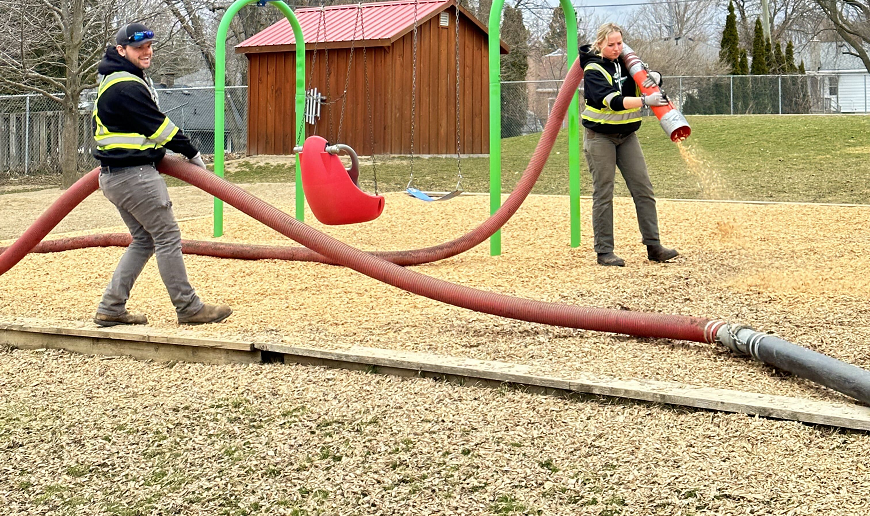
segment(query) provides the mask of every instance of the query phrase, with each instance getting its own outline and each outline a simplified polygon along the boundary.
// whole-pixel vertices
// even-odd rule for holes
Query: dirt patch
[[[225,162],[225,171],[229,172],[237,170],[242,167],[248,166],[267,165],[289,165],[295,163],[295,155],[258,155],[235,159],[227,159]],[[209,161],[211,164],[213,161]]]

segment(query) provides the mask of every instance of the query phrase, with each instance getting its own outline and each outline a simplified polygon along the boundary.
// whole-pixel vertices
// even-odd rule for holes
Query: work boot
[[[100,313],[96,314],[93,320],[98,326],[109,327],[119,325],[130,325],[137,324],[142,325],[147,324],[147,317],[143,314],[134,314],[127,311],[119,315],[111,315]]]
[[[621,258],[616,255],[612,252],[606,253],[597,253],[597,263],[601,265],[608,266],[612,266],[625,267],[625,261]]]
[[[232,309],[226,305],[211,305],[205,304],[198,312],[192,315],[186,316],[178,315],[178,323],[191,325],[200,324],[215,323],[223,321],[232,314]]]
[[[664,247],[661,244],[647,245],[649,260],[657,262],[665,262],[679,255],[677,250]]]

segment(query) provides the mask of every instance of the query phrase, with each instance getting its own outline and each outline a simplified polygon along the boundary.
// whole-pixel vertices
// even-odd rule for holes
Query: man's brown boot
[[[655,244],[647,246],[648,250],[648,256],[649,260],[657,262],[665,262],[679,255],[678,250],[667,248],[659,244]]]
[[[597,263],[601,265],[609,266],[613,266],[624,267],[626,262],[621,258],[616,255],[612,252],[607,253],[597,253]]]
[[[99,313],[96,314],[93,320],[98,326],[109,327],[119,325],[132,325],[137,324],[142,325],[147,324],[147,317],[143,314],[134,314],[127,311],[119,315],[111,315]]]
[[[216,323],[224,320],[232,314],[232,309],[226,305],[211,305],[205,304],[196,314],[188,316],[178,316],[178,323],[191,325],[198,324]]]

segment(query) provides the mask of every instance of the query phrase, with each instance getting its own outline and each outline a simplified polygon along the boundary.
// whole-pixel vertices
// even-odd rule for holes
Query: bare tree
[[[870,44],[870,2],[855,0],[815,0],[816,4],[820,7],[833,25],[836,32],[853,49],[846,54],[859,57],[868,71],[870,71],[870,59],[867,49]]]
[[[215,15],[216,10],[214,2],[199,0],[163,0],[163,2],[183,30],[193,42],[200,53],[211,74],[213,81],[215,77],[215,35],[217,31],[219,20]]]
[[[719,25],[724,18],[716,7],[718,0],[703,0],[695,1],[673,0],[669,2],[642,6],[636,13],[627,29],[628,35],[627,41],[634,50],[657,70],[669,75],[696,75],[702,73],[719,73],[718,52],[718,40],[713,45],[709,27]]]
[[[216,64],[216,36],[222,18],[233,1],[197,0],[158,0],[159,5],[154,11],[154,16],[159,16],[163,8],[167,8],[173,20],[173,28],[183,32],[199,53],[214,81]],[[254,4],[250,4],[238,12],[231,22],[226,41],[226,51],[228,79],[231,84],[243,82],[246,74],[246,59],[242,56],[236,56],[233,51],[236,44],[252,36],[284,17],[283,13],[275,7],[261,8]],[[324,0],[322,5],[330,5],[347,2]],[[296,2],[297,5],[305,5],[307,2]]]
[[[771,23],[770,32],[773,41],[786,41],[791,40],[806,41],[815,36],[821,13],[813,0],[769,0],[769,11]],[[741,45],[745,48],[750,48],[754,37],[755,20],[761,18],[762,9],[760,0],[733,0],[738,20],[738,27]]]
[[[82,90],[96,86],[96,69],[112,30],[116,2],[108,0],[35,0],[28,2],[13,0],[0,0],[0,12],[9,14],[6,24],[9,30],[0,35],[0,83],[20,92],[36,92],[58,103],[63,113],[63,125],[61,141],[61,186],[66,189],[78,179],[79,129],[81,122],[79,107]]]

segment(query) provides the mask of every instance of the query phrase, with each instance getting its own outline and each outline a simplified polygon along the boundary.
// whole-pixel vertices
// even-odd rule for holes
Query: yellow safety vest
[[[609,108],[609,101],[618,94],[614,93],[604,99],[604,108],[600,109],[587,105],[581,115],[582,119],[601,124],[610,124],[615,125],[633,123],[641,118],[641,112],[640,108],[635,108],[618,111],[613,110]],[[600,71],[612,86],[613,80],[610,74],[602,66],[597,63],[590,63],[584,69],[584,73],[590,70]]]
[[[149,136],[143,134],[114,132],[109,130],[102,122],[98,115],[98,107],[99,99],[106,90],[115,84],[128,81],[138,82],[151,91],[147,83],[141,78],[128,72],[119,71],[108,75],[102,80],[98,92],[97,99],[94,104],[93,115],[96,124],[95,137],[98,149],[102,151],[117,149],[144,150],[163,147],[167,143],[175,136],[179,129],[167,116],[156,132]]]

